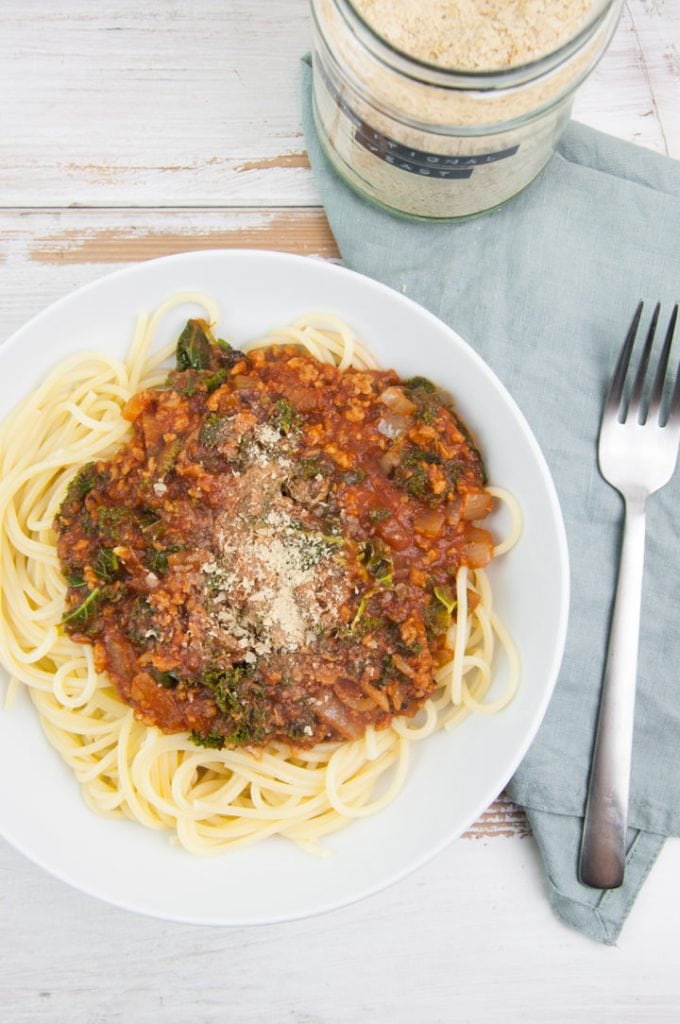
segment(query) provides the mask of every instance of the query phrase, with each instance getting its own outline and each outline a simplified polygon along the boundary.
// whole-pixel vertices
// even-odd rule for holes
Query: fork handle
[[[634,714],[645,537],[645,497],[626,498],[624,528],[618,579],[611,623],[594,751],[584,821],[580,865],[580,880],[584,885],[606,889],[619,887],[623,881],[625,860]]]

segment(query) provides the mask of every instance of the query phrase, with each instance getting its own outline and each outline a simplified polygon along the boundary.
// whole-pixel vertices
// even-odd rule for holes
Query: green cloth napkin
[[[619,890],[599,891],[580,885],[577,876],[581,829],[622,526],[622,500],[598,473],[596,443],[603,401],[619,350],[639,299],[645,300],[648,315],[656,300],[663,303],[664,330],[673,303],[680,298],[680,164],[572,122],[547,167],[524,193],[496,212],[462,223],[408,221],[378,209],[355,194],[333,171],[316,137],[311,108],[311,68],[303,62],[304,126],[313,172],[345,265],[384,283],[416,300],[451,326],[481,354],[517,400],[543,449],[556,483],[567,528],[573,583],[567,646],[555,693],[539,734],[512,781],[508,792],[526,811],[547,872],[553,908],[567,923],[600,941],[614,944],[632,904],[667,836],[680,834],[680,635],[677,598],[680,567],[680,472],[649,504],[630,812],[630,839],[624,884]]]

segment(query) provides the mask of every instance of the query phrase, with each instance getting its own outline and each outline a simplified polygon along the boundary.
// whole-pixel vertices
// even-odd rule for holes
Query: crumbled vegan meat
[[[393,371],[337,370],[289,347],[260,350],[247,357],[214,340],[206,323],[191,321],[180,340],[181,359],[164,386],[138,393],[125,406],[133,435],[110,460],[88,465],[74,478],[56,521],[59,557],[69,586],[64,626],[74,640],[93,644],[97,667],[109,674],[119,694],[143,721],[169,732],[188,730],[198,745],[256,747],[278,739],[301,746],[361,736],[369,724],[384,728],[395,714],[413,715],[435,689],[434,670],[448,658],[447,632],[455,604],[455,576],[460,564],[484,565],[493,553],[489,534],[472,523],[491,510],[479,455],[453,411],[422,377],[402,383]]]

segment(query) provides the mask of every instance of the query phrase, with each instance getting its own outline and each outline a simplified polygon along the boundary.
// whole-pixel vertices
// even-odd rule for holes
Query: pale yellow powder
[[[395,48],[417,59],[449,69],[491,71],[525,64],[556,50],[574,37],[585,24],[593,7],[593,0],[350,0],[357,11],[374,30]]]

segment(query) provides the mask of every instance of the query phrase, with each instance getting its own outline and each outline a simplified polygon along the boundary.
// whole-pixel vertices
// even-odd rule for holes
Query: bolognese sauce
[[[446,639],[456,616],[456,577],[459,567],[482,568],[494,554],[490,533],[475,524],[492,510],[481,458],[464,425],[431,383],[421,376],[402,381],[393,370],[337,369],[289,345],[258,349],[246,355],[215,339],[205,321],[191,320],[178,340],[177,363],[164,385],[136,393],[123,409],[133,435],[110,459],[86,465],[73,480],[56,519],[59,558],[68,587],[63,625],[74,640],[93,645],[96,668],[107,673],[119,694],[141,720],[166,732],[188,731],[199,746],[259,747],[275,739],[306,748],[320,741],[358,738],[369,725],[382,729],[397,715],[413,716],[436,689],[435,672],[453,656]]]

